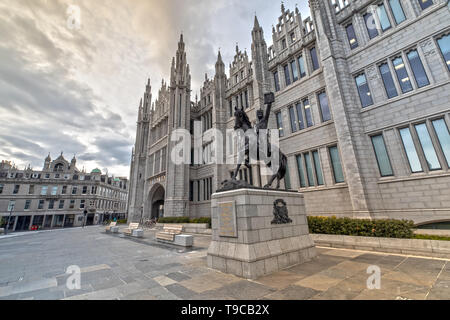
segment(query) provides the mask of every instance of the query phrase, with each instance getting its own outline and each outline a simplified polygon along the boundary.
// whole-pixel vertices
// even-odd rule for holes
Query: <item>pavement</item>
[[[222,273],[208,268],[206,262],[206,254],[211,236],[195,235],[194,248],[186,249],[159,243],[154,238],[154,231],[146,231],[144,239],[135,239],[118,235],[106,234],[102,226],[18,234],[13,237],[0,237],[0,300],[54,300],[58,299],[79,300],[250,300],[282,299],[297,300],[318,299],[345,300],[349,299],[364,300],[399,300],[450,299],[450,260],[342,249],[318,248],[319,255],[312,261],[286,269],[253,281]],[[71,289],[71,274],[65,273],[70,266],[77,266],[81,272],[79,289]],[[377,281],[367,269],[380,271],[380,288],[370,289]]]

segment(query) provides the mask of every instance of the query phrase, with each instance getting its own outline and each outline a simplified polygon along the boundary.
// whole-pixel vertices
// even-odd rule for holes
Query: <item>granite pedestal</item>
[[[303,195],[301,193],[259,189],[240,189],[229,191],[212,194],[212,239],[208,252],[207,261],[208,267],[249,279],[254,279],[310,260],[316,256],[315,244],[309,234]],[[284,224],[274,224],[274,203],[279,199],[283,199],[289,218],[292,222]]]

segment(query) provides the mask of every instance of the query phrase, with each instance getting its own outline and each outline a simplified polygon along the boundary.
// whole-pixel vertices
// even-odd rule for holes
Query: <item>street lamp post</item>
[[[12,214],[13,208],[14,210],[14,205],[11,205],[10,207],[8,219],[7,224],[5,230],[5,236],[7,233],[9,228],[10,220]]]

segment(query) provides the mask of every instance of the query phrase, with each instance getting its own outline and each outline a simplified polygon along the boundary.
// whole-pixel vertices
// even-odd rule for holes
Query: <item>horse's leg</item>
[[[280,181],[281,181],[278,175],[277,176],[277,184],[276,189],[280,189]]]
[[[276,174],[274,176],[273,174],[269,180],[269,181],[264,187],[265,189],[266,187],[266,189],[271,187],[273,183],[273,182],[277,176]]]
[[[232,180],[236,180],[237,176],[239,172],[240,166],[241,168],[241,163],[238,163],[237,167],[233,175]]]

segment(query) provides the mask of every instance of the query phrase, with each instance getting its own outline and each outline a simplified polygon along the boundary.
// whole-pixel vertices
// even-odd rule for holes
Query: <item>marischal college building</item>
[[[289,11],[282,4],[281,15],[272,30],[272,46],[267,47],[263,31],[256,16],[252,32],[251,56],[238,49],[227,74],[219,51],[213,79],[206,78],[199,96],[191,100],[191,78],[183,37],[179,41],[176,56],[172,59],[170,83],[163,82],[154,102],[149,79],[139,110],[136,141],[132,159],[129,201],[129,218],[135,221],[161,216],[185,216],[194,217],[211,216],[210,197],[227,178],[236,166],[210,163],[207,156],[203,165],[176,165],[169,159],[173,148],[170,138],[171,131],[181,128],[192,131],[194,121],[201,121],[203,133],[213,128],[223,132],[234,127],[234,108],[244,108],[253,124],[256,119],[256,110],[264,108],[264,93],[275,92],[275,100],[269,120],[269,127],[279,129],[281,150],[288,156],[288,172],[282,187],[304,193],[307,215],[370,218],[412,219],[418,225],[436,225],[450,221],[450,4],[446,0],[310,0],[311,17],[303,19],[298,10]],[[267,180],[254,165],[250,171],[244,166],[239,177],[256,186],[263,186]],[[211,143],[204,138],[203,150],[210,155]]]

